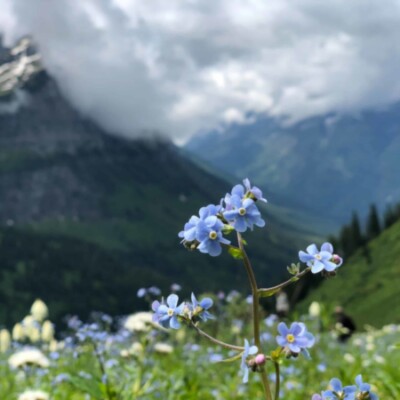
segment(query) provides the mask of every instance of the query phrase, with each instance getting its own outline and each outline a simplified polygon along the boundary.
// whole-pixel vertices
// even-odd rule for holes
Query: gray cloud
[[[30,2],[22,0],[0,0],[0,8],[5,11],[0,19],[9,40],[25,33],[31,33],[39,43],[45,64],[74,104],[84,112],[92,116],[107,128],[123,135],[133,136],[156,130],[167,134],[177,141],[183,141],[198,132],[219,128],[232,121],[247,123],[250,115],[259,113],[282,117],[295,121],[330,111],[351,112],[365,108],[381,106],[400,99],[400,84],[397,78],[400,62],[400,1],[388,0],[383,4],[370,0],[334,0],[327,2],[316,0],[215,0],[207,2],[199,0],[147,0],[84,0],[73,2],[66,0],[38,0]]]

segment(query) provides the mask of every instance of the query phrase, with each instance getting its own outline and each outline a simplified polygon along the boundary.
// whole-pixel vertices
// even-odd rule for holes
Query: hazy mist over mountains
[[[269,191],[289,199],[316,214],[322,215],[336,221],[337,227],[348,220],[353,210],[365,214],[370,204],[375,202],[381,209],[400,200],[400,104],[396,104],[384,110],[363,112],[355,116],[339,116],[333,115],[311,118],[293,125],[287,126],[274,119],[260,119],[250,125],[233,125],[223,133],[215,132],[195,138],[185,147],[218,169],[237,176],[250,176]]]

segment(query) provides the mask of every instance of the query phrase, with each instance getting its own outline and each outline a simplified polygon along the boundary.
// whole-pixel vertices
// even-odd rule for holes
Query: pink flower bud
[[[264,354],[258,354],[255,358],[255,363],[258,365],[264,365],[266,361],[266,358]]]
[[[343,261],[341,257],[339,255],[335,254],[334,254],[332,258],[332,262],[338,265],[341,265]]]

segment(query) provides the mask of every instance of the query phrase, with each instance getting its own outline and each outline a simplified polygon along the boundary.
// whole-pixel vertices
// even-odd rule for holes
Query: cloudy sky
[[[22,34],[31,33],[40,46],[46,67],[55,76],[64,92],[78,108],[92,116],[107,128],[123,135],[134,136],[141,132],[162,131],[181,144],[196,133],[223,128],[232,122],[247,123],[250,115],[265,114],[284,118],[289,122],[328,112],[356,112],[360,109],[383,106],[400,99],[400,0],[328,0],[78,0],[0,0],[0,28],[9,44]]]

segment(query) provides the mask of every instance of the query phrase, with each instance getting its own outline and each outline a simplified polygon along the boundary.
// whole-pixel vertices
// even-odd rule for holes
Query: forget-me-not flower
[[[180,323],[178,318],[183,312],[185,304],[183,303],[178,306],[178,302],[179,298],[176,294],[172,294],[167,297],[166,304],[157,302],[157,301],[153,302],[152,308],[155,313],[153,320],[165,327],[169,327],[175,329],[180,328]]]
[[[207,297],[202,299],[201,299],[200,303],[195,296],[193,292],[191,295],[192,304],[191,305],[192,316],[197,316],[203,320],[204,322],[208,320],[209,319],[215,319],[215,317],[207,311],[212,307],[213,303],[212,299]]]
[[[254,225],[261,227],[265,226],[265,222],[262,218],[260,212],[252,199],[248,198],[242,199],[239,195],[234,194],[226,198],[227,205],[227,209],[223,213],[224,218],[231,223],[237,232],[245,232],[248,228],[253,229]]]
[[[340,380],[334,377],[330,382],[331,390],[326,391],[322,392],[323,399],[336,400],[355,400],[356,398],[357,387],[353,385],[351,386],[345,386],[344,388]]]
[[[221,244],[230,244],[230,241],[223,237],[222,230],[224,223],[215,216],[207,216],[204,220],[200,220],[197,225],[197,239],[200,243],[197,248],[200,252],[209,254],[212,256],[217,256],[221,254],[222,250]]]
[[[365,397],[369,400],[378,400],[378,396],[370,391],[371,388],[369,384],[363,382],[362,377],[361,375],[358,375],[355,380],[357,387],[358,385],[358,390],[363,394],[368,394],[369,396],[370,397]]]
[[[309,245],[306,249],[307,253],[303,251],[299,251],[299,259],[303,262],[307,264],[307,266],[311,267],[311,272],[315,274],[323,270],[330,272],[334,271],[337,268],[342,264],[342,259],[336,255],[339,259],[335,258],[336,262],[333,262],[334,257],[333,250],[333,246],[329,243],[324,243],[321,247],[320,252],[315,244]]]
[[[211,216],[215,216],[219,213],[221,209],[221,205],[215,205],[211,204],[207,206],[200,208],[199,212],[199,216],[193,215],[185,225],[183,231],[179,232],[178,236],[188,242],[193,241],[197,239],[197,227],[198,223],[202,220],[204,221],[207,217]]]
[[[280,322],[278,326],[278,331],[280,335],[276,337],[276,341],[280,346],[288,348],[292,353],[298,354],[304,349],[310,348],[314,345],[315,339],[313,335],[308,332],[304,324],[297,322],[293,322],[289,329],[284,322]]]

